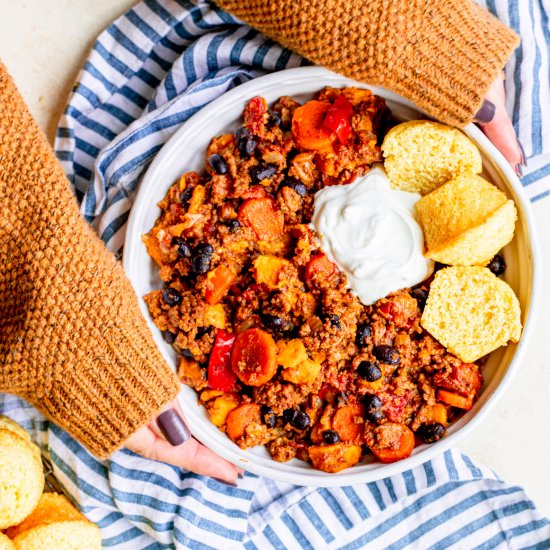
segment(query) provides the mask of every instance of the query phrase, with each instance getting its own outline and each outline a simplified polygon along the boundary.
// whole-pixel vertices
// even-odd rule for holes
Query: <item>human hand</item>
[[[151,422],[134,433],[125,446],[129,449],[144,457],[177,466],[198,474],[205,475],[230,484],[236,484],[237,476],[243,473],[242,469],[238,468],[221,458],[194,439],[183,421],[181,409],[176,399],[171,403]]]
[[[503,80],[500,76],[493,84],[490,89],[481,108],[476,115],[476,121],[489,139],[501,152],[520,178],[522,177],[522,167],[526,166],[526,158],[521,144],[515,134],[512,122],[505,108],[505,93]]]

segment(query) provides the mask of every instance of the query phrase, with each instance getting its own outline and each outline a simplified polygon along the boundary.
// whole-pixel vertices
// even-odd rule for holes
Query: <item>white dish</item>
[[[448,429],[448,435],[436,443],[417,447],[410,458],[391,464],[362,463],[337,474],[329,474],[313,469],[309,464],[295,459],[286,463],[275,462],[264,447],[242,450],[210,422],[204,408],[198,405],[196,391],[183,385],[179,397],[186,420],[194,436],[219,455],[253,473],[293,484],[315,486],[342,486],[377,480],[407,470],[428,460],[455,444],[478,425],[504,391],[520,364],[532,333],[540,288],[540,258],[530,203],[523,196],[520,182],[504,158],[475,125],[469,125],[464,132],[479,146],[483,159],[483,174],[515,201],[519,215],[514,240],[503,250],[508,267],[504,278],[515,291],[520,301],[524,328],[519,344],[510,344],[491,353],[483,369],[485,382],[480,396],[473,408]],[[154,324],[142,297],[151,291],[162,287],[157,267],[148,255],[140,236],[151,229],[160,213],[157,203],[164,197],[169,187],[185,172],[192,170],[203,172],[206,148],[212,137],[234,130],[239,126],[241,113],[247,101],[258,94],[265,97],[269,104],[284,94],[301,101],[309,99],[313,93],[327,85],[335,87],[354,86],[368,88],[385,98],[396,119],[407,121],[424,115],[409,102],[387,90],[362,84],[319,67],[304,67],[274,73],[248,82],[224,94],[190,118],[165,145],[153,161],[142,181],[129,219],[124,249],[123,266],[139,298],[140,306],[157,344],[169,365],[176,367],[177,355]]]

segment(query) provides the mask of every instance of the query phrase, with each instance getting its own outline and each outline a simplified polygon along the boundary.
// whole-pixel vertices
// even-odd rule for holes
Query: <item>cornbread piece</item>
[[[518,342],[521,333],[520,306],[517,298],[509,285],[491,273],[489,269],[477,266],[454,266],[440,270],[435,275],[421,320],[421,325],[426,330],[452,353],[468,364],[475,361],[509,341]]]
[[[467,172],[473,174],[481,173],[482,165],[481,156],[477,147],[467,136],[457,129],[434,122],[417,120],[400,124],[392,129],[386,136],[383,142],[384,165],[393,188],[425,195],[460,174]]]
[[[422,198],[416,204],[418,218],[424,232],[427,248],[426,256],[434,260],[450,265],[486,265],[497,252],[512,240],[514,232],[517,213],[513,201],[507,199],[506,195],[483,178],[473,174],[466,173],[460,175]]]
[[[13,432],[21,437],[30,444],[33,450],[36,454],[39,460],[41,459],[41,452],[39,447],[33,443],[30,436],[28,432],[24,429],[16,422],[9,418],[5,416],[0,416],[0,429],[8,430]]]
[[[44,477],[41,462],[33,444],[13,431],[0,428],[0,528],[4,529],[20,522],[34,509],[43,490],[44,484]]]
[[[83,516],[80,512],[76,510],[64,496],[52,493],[43,493],[34,511],[20,524],[7,530],[7,535],[12,538],[17,550],[101,550],[101,535],[98,527]]]
[[[11,540],[5,535],[1,533],[0,534],[0,550],[15,550],[16,548]]]

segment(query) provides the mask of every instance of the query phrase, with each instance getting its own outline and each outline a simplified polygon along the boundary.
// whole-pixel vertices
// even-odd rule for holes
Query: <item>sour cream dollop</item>
[[[434,262],[424,257],[424,235],[416,219],[415,204],[420,198],[420,194],[391,189],[389,180],[382,166],[374,166],[366,176],[358,179],[351,184],[326,187],[315,194],[312,223],[319,237],[323,251],[346,273],[350,287],[364,305],[369,305],[395,291],[420,283],[433,273]]]

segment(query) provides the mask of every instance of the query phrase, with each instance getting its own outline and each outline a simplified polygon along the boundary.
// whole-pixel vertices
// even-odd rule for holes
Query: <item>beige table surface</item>
[[[80,67],[97,34],[111,21],[133,4],[134,0],[0,0],[0,57],[6,64],[33,113],[51,140],[59,117]],[[550,336],[550,285],[541,295],[540,314],[532,344],[519,371],[509,387],[489,415],[474,433],[461,442],[460,449],[478,461],[490,467],[508,482],[524,486],[543,514],[550,517],[550,354],[546,349]],[[544,263],[550,267],[550,197],[534,205]]]

